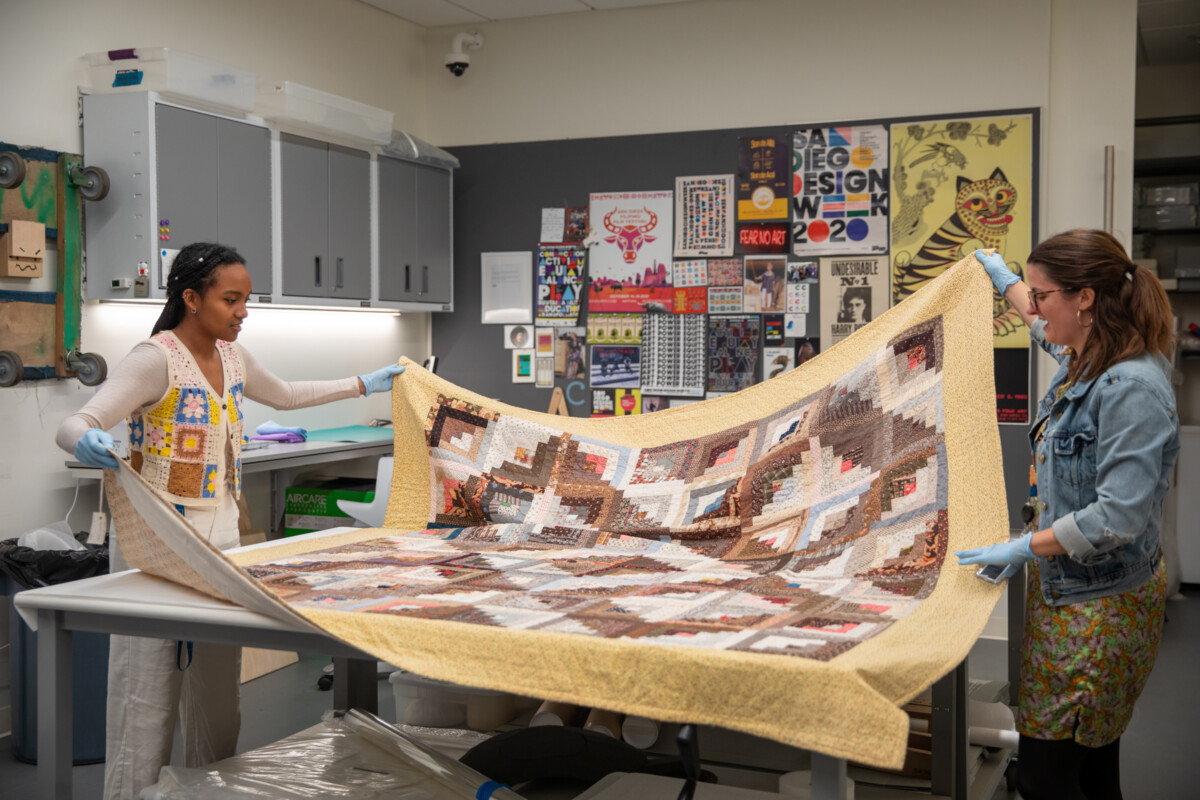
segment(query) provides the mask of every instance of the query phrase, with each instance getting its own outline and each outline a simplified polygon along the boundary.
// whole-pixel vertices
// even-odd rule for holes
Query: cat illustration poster
[[[640,312],[672,309],[673,299],[671,280],[674,212],[673,191],[595,193],[590,195],[589,216],[592,228],[600,239],[591,249],[589,256],[588,312]]]
[[[883,125],[867,125],[802,129],[793,134],[792,240],[793,254],[800,256],[851,254],[883,254],[888,252],[889,179],[887,131]]]
[[[1016,273],[1023,275],[1025,261],[1032,247],[1033,225],[1038,210],[1033,189],[1035,115],[1024,114],[1004,117],[972,117],[900,123],[891,125],[891,210],[892,302],[899,302],[977,248],[996,248]],[[999,348],[1028,348],[1028,332],[1018,313],[997,295],[994,299],[994,345]]]

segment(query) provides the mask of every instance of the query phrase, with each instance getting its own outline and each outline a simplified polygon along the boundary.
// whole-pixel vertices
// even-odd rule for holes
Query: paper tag
[[[92,513],[92,519],[88,537],[86,541],[88,545],[99,545],[104,543],[107,532],[108,524],[107,514],[102,511],[96,511]]]

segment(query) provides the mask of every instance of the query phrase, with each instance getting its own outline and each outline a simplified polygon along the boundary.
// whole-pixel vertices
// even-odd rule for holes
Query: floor
[[[1168,621],[1158,661],[1122,743],[1122,784],[1126,800],[1169,800],[1196,797],[1200,774],[1194,737],[1195,721],[1200,719],[1200,691],[1196,690],[1200,652],[1200,586],[1187,587],[1183,598],[1168,603]],[[243,686],[243,723],[239,750],[262,746],[315,723],[332,702],[332,693],[318,690],[315,682],[328,658],[304,655],[299,662]],[[35,767],[14,760],[7,740],[0,738],[0,798],[35,798]],[[100,799],[104,765],[76,766],[73,771],[74,797],[80,800]],[[388,681],[379,681],[379,716],[394,722],[395,709]],[[1016,798],[1000,789],[993,800]],[[177,740],[174,763],[181,763]]]

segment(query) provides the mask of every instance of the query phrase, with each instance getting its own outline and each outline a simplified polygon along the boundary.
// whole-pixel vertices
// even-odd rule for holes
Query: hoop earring
[[[195,314],[197,313],[197,309],[194,307],[192,307],[188,310],[190,310],[190,313]]]
[[[1087,324],[1082,323],[1080,316],[1082,309],[1077,309],[1076,317],[1077,323],[1083,328],[1090,328],[1094,323],[1094,314],[1091,314],[1089,321]]]

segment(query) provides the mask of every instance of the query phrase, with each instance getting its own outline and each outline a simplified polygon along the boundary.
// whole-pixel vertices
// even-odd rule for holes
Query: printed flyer
[[[590,195],[589,218],[601,237],[590,253],[588,307],[589,312],[670,311],[673,305],[671,277],[673,241],[673,192],[669,191],[599,193]]]
[[[797,131],[793,138],[792,236],[794,253],[799,256],[827,255],[851,253],[888,253],[889,181],[887,133],[883,125],[869,125],[805,129]]]

